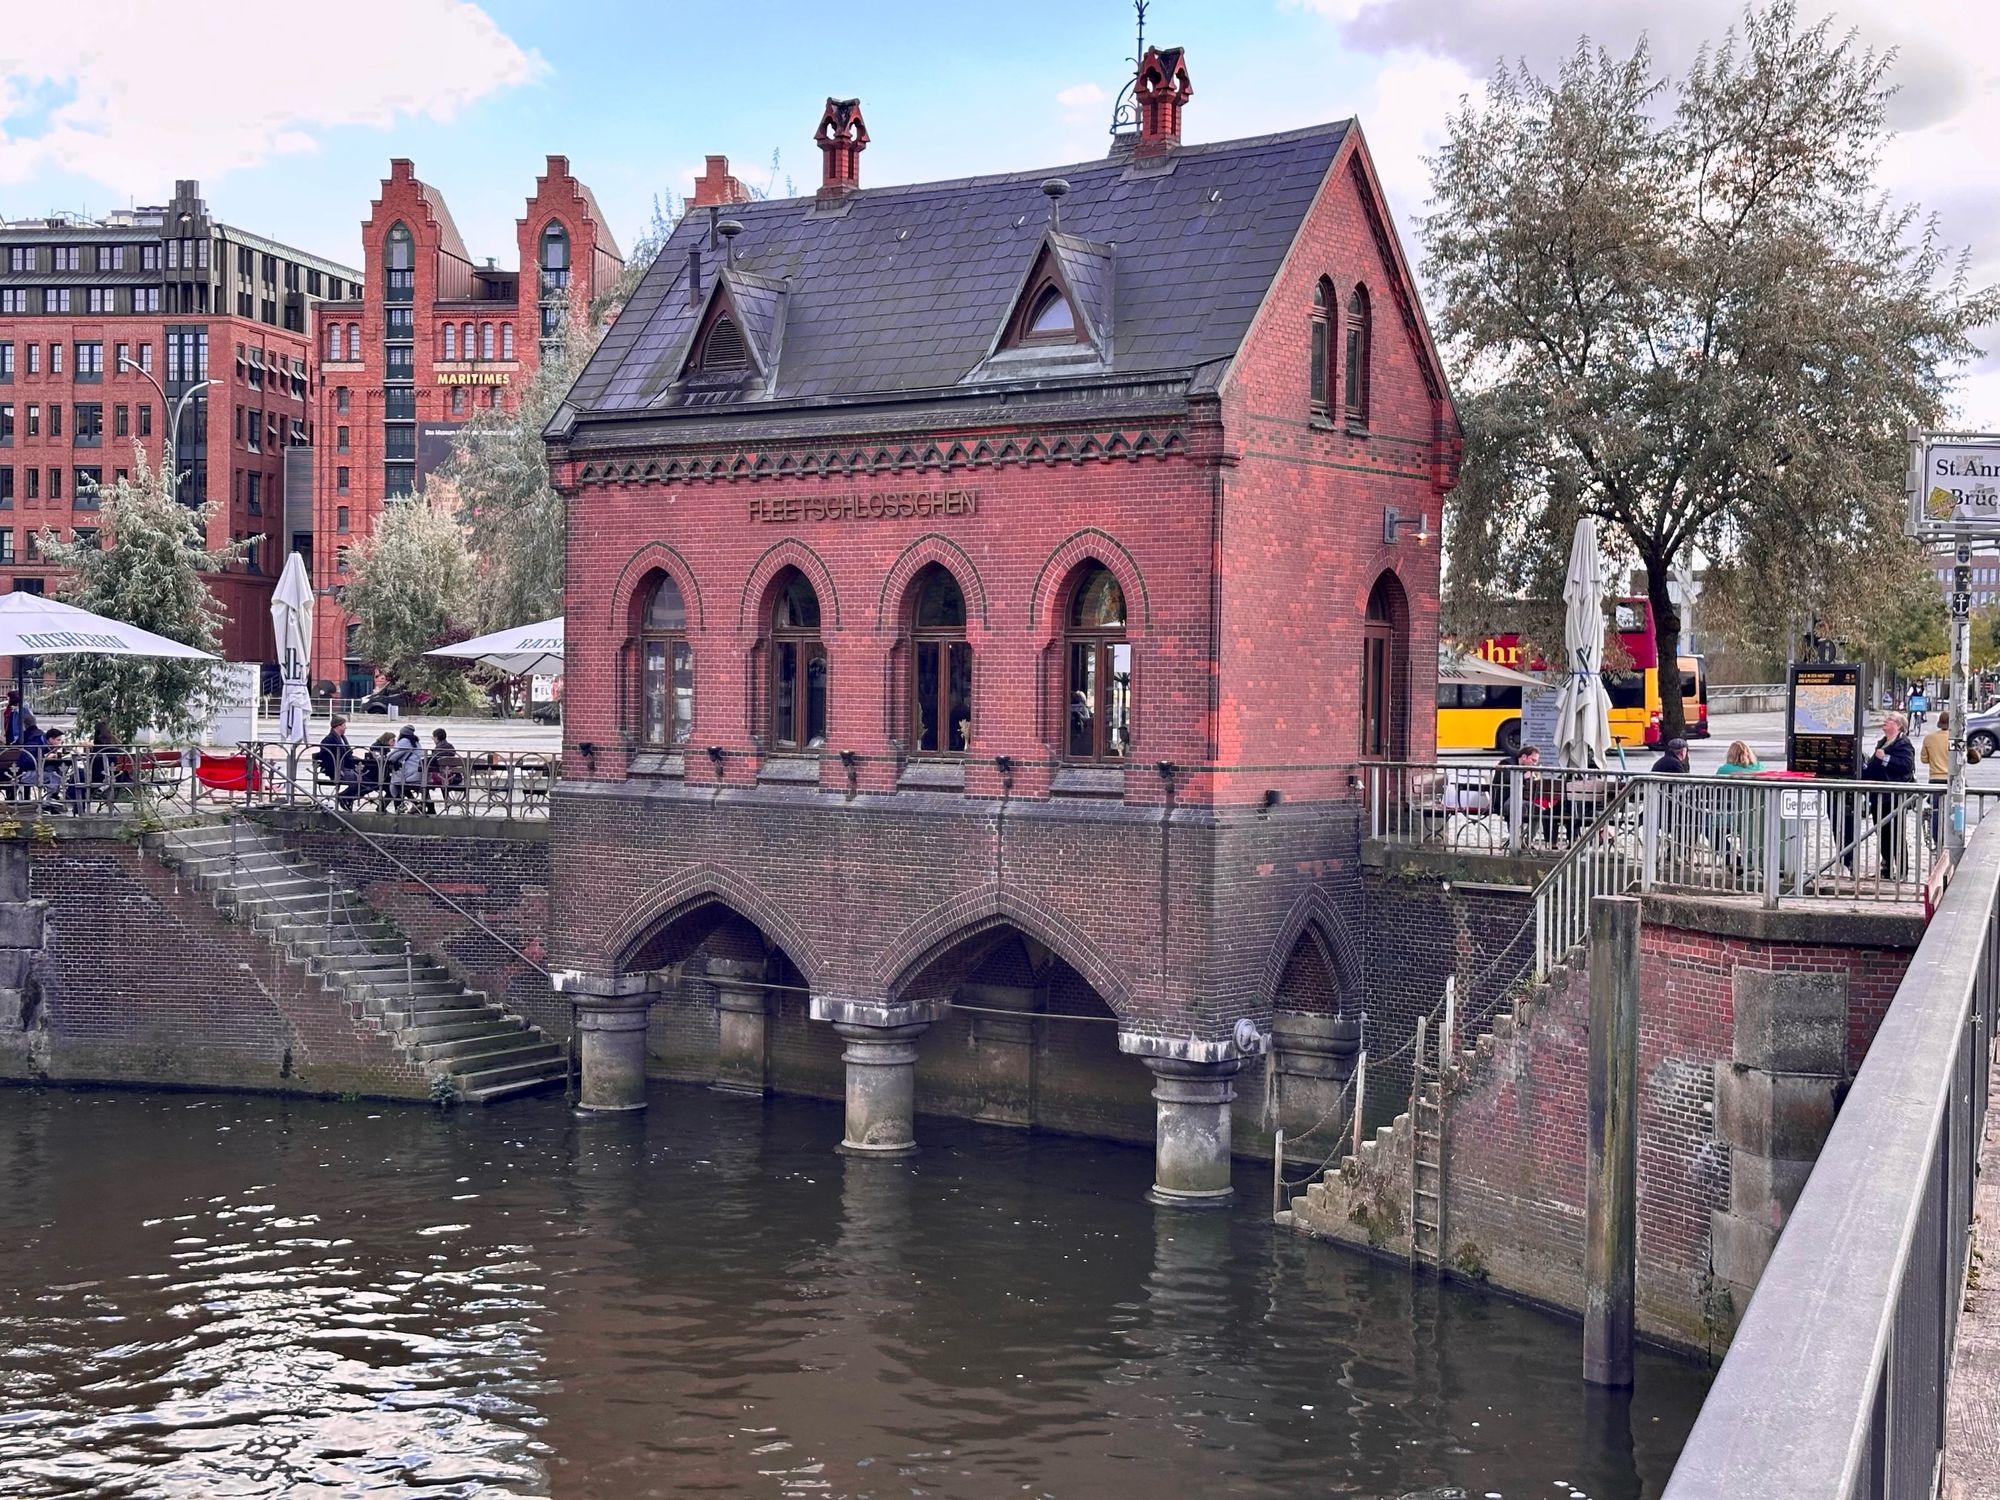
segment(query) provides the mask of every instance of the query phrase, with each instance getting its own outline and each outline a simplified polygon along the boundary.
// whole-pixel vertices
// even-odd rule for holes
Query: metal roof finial
[[[1144,27],[1149,0],[1134,0],[1137,23],[1137,38],[1134,56],[1130,59],[1131,71],[1124,85],[1115,99],[1110,129],[1110,133],[1115,136],[1128,131],[1137,131],[1141,122],[1135,92],[1139,63],[1145,56]]]

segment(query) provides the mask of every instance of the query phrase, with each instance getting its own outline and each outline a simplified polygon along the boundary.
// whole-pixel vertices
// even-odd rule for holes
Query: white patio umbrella
[[[309,666],[313,628],[314,603],[311,582],[302,558],[296,551],[289,556],[272,599],[271,612],[283,684],[281,704],[280,740],[289,744],[301,744],[307,739],[310,709]]]
[[[425,654],[469,660],[494,667],[509,675],[551,675],[562,673],[564,654],[564,617],[558,617],[486,634],[457,644],[433,649]]]
[[[42,595],[15,591],[0,596],[0,656],[10,657],[91,654],[183,659],[216,660],[210,653]]]
[[[1567,675],[1557,704],[1557,741],[1559,760],[1564,766],[1608,765],[1610,755],[1609,700],[1601,676],[1604,642],[1603,581],[1595,521],[1586,515],[1577,522],[1564,589]]]

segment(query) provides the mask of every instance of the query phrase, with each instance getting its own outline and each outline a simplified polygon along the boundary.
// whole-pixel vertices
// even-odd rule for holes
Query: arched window
[[[652,592],[641,625],[641,670],[642,740],[654,747],[682,746],[687,742],[691,727],[694,697],[692,648],[686,637],[686,612],[681,591],[671,576],[661,575]]]
[[[501,332],[500,358],[504,361],[511,361],[515,359],[514,325],[510,323],[502,323]]]
[[[771,744],[779,751],[817,750],[823,747],[826,733],[828,698],[828,671],[821,631],[820,605],[812,585],[798,569],[788,569],[778,580],[771,621],[772,645]]]
[[[717,317],[706,334],[697,364],[702,371],[725,371],[745,368],[749,362],[747,347],[737,323],[725,313]]]
[[[397,222],[390,229],[385,239],[384,250],[385,284],[388,301],[409,301],[413,294],[413,243],[410,233],[404,224]]]
[[[444,361],[451,362],[457,360],[457,349],[456,326],[447,322],[442,328],[442,346],[441,357]]]
[[[558,272],[567,273],[569,269],[569,247],[567,235],[559,223],[551,222],[545,229],[541,238],[540,265],[543,272]]]
[[[911,696],[911,745],[917,754],[963,754],[968,747],[971,725],[971,656],[966,634],[966,607],[963,592],[955,577],[943,566],[932,564],[919,574],[913,585],[912,632],[914,679]]]
[[[1362,733],[1361,755],[1368,758],[1385,759],[1399,753],[1403,743],[1402,666],[1404,644],[1401,635],[1404,612],[1401,586],[1392,575],[1384,573],[1371,590],[1364,623],[1361,683]]]
[[[1126,617],[1123,591],[1112,573],[1100,563],[1086,565],[1075,583],[1070,598],[1065,639],[1068,662],[1067,749],[1071,761],[1121,761],[1131,752],[1132,648],[1125,638]]]
[[[328,347],[327,358],[334,363],[342,360],[342,326],[336,323],[330,326],[328,332]]]
[[[470,322],[465,322],[461,328],[461,347],[463,352],[462,357],[467,360],[472,360],[477,357],[475,337],[475,326]]]
[[[1330,408],[1329,386],[1333,369],[1332,335],[1333,311],[1336,300],[1332,282],[1323,276],[1315,286],[1310,324],[1310,401],[1312,415],[1327,416]]]
[[[356,323],[349,323],[347,327],[347,339],[348,359],[358,361],[361,357],[360,326]]]
[[[481,342],[481,358],[487,360],[495,359],[495,331],[493,323],[483,323],[480,330]]]
[[[1370,352],[1370,307],[1368,294],[1363,286],[1356,285],[1348,301],[1343,386],[1345,416],[1349,425],[1366,426],[1368,421]]]
[[[1002,348],[1041,344],[1073,344],[1081,341],[1083,336],[1073,305],[1052,272],[1044,270],[1033,279],[1028,295],[1022,298],[1002,340]]]

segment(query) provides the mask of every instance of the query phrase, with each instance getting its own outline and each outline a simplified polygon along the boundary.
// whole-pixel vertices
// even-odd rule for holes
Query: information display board
[[[1793,667],[1787,695],[1787,768],[1834,779],[1854,779],[1859,774],[1864,723],[1860,669],[1857,664],[1832,664]]]
[[[1981,434],[1928,434],[1911,442],[1911,468],[1906,487],[1910,507],[1908,529],[1910,535],[1930,541],[1973,535],[1990,536],[2000,532],[2000,436]]]
[[[1523,747],[1533,746],[1540,749],[1544,764],[1554,764],[1558,755],[1557,731],[1560,688],[1522,689],[1521,740]]]

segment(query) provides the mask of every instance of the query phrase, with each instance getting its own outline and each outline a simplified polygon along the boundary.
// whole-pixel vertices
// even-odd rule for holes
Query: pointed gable
[[[710,404],[718,400],[769,395],[775,385],[785,321],[787,283],[726,266],[716,277],[674,365],[673,379],[655,391],[657,405]]]

